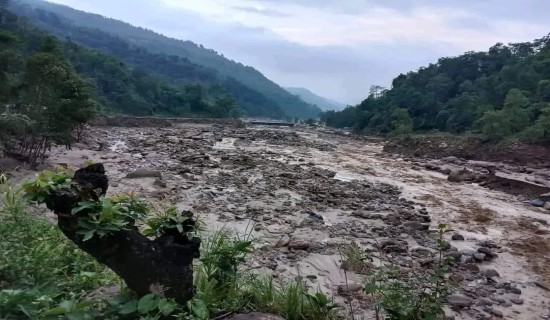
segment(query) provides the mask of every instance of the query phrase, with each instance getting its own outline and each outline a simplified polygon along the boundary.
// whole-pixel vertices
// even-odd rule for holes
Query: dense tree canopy
[[[115,57],[126,64],[141,69],[158,76],[177,86],[199,83],[205,87],[214,86],[222,88],[235,99],[235,104],[244,115],[277,118],[317,118],[321,110],[315,106],[306,103],[271,81],[255,69],[228,59],[214,51],[188,41],[177,40],[116,20],[43,1],[27,0],[12,1],[12,8],[16,13],[29,18],[29,22],[61,38],[69,38],[74,42]],[[212,101],[216,101],[220,97],[215,97]]]
[[[488,140],[497,141],[512,136],[534,141],[550,141],[548,122],[548,108],[550,108],[550,35],[532,42],[514,43],[508,45],[496,44],[486,52],[468,52],[460,56],[440,58],[438,62],[409,73],[400,75],[393,80],[391,88],[373,87],[367,99],[357,106],[348,108],[340,112],[326,112],[322,118],[329,125],[337,127],[351,127],[358,131],[373,134],[398,134],[412,132],[437,130],[455,133],[462,133],[468,131],[481,132]]]

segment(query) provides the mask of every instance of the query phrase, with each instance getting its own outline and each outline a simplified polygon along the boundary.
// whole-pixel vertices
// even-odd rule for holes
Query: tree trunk
[[[170,230],[164,233],[161,237],[151,240],[140,233],[137,228],[113,232],[109,235],[101,237],[94,235],[90,240],[82,241],[82,235],[78,234],[78,215],[72,215],[71,211],[80,202],[91,198],[97,200],[98,194],[104,195],[108,187],[108,179],[102,164],[95,164],[76,171],[73,181],[75,185],[70,188],[57,190],[46,203],[48,208],[58,216],[58,225],[62,232],[80,248],[91,255],[99,262],[106,265],[124,280],[129,288],[141,296],[151,293],[174,299],[180,304],[184,304],[194,296],[192,263],[194,258],[198,258],[200,242],[197,238],[190,239],[184,234]]]

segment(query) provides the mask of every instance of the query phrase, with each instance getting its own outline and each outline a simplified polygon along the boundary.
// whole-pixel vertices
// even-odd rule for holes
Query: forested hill
[[[318,106],[321,110],[325,111],[332,110],[343,110],[346,106],[345,104],[322,97],[316,94],[305,88],[297,87],[287,87],[286,90],[291,93],[300,97],[304,101],[311,104]]]
[[[320,109],[305,102],[285,90],[267,78],[255,69],[225,58],[213,50],[205,48],[192,42],[169,38],[149,30],[133,26],[124,22],[76,10],[69,7],[38,0],[13,0],[10,8],[18,14],[28,17],[31,23],[52,33],[61,38],[69,38],[75,42],[116,57],[129,64],[154,72],[177,84],[199,81],[205,84],[218,84],[230,93],[236,100],[239,107],[249,116],[263,116],[275,118],[296,117],[303,118],[318,117]]]
[[[550,35],[532,42],[516,43],[505,45],[498,43],[485,52],[467,52],[461,56],[440,58],[437,62],[413,72],[402,74],[395,78],[390,89],[373,86],[367,99],[357,106],[348,108],[340,112],[328,112],[321,117],[329,125],[337,127],[352,127],[358,131],[373,134],[386,134],[395,135],[423,131],[442,131],[455,133],[472,132],[481,133],[487,140],[498,141],[509,138],[516,138],[533,141],[550,143]]]
[[[17,105],[21,90],[26,60],[36,54],[41,52],[45,42],[54,48],[48,51],[54,51],[57,60],[70,63],[70,69],[86,82],[86,86],[90,89],[91,97],[104,112],[137,115],[163,115],[193,117],[234,117],[239,115],[234,99],[227,91],[218,86],[205,86],[197,84],[173,85],[152,73],[140,68],[131,68],[118,59],[87,48],[70,41],[55,41],[51,35],[30,25],[17,16],[10,13],[5,15],[12,18],[0,21],[2,36],[16,40],[5,41],[0,49],[0,53],[3,58],[5,82],[1,84],[8,94],[5,102]],[[197,80],[208,75],[201,67],[189,64],[189,68],[196,71],[195,75]]]

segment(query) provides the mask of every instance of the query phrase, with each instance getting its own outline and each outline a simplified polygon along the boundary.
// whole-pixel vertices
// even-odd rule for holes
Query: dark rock
[[[522,292],[520,288],[515,287],[511,287],[510,286],[509,291],[512,293],[520,295]]]
[[[459,273],[456,273],[449,276],[449,280],[453,281],[451,282],[459,283],[464,280],[464,276],[463,275]]]
[[[454,234],[453,233],[452,240],[463,241],[464,239],[464,237],[460,234]]]
[[[487,269],[483,271],[482,270],[482,275],[488,278],[496,277],[500,277],[499,273],[496,270],[492,269]]]
[[[484,247],[480,247],[482,248],[478,248],[478,252],[483,253],[488,257],[491,258],[497,257],[498,256],[489,249],[490,248]]]
[[[475,264],[471,263],[468,263],[463,265],[463,267],[467,270],[473,273],[479,273],[480,271],[480,267]]]
[[[489,299],[482,297],[476,301],[476,306],[482,306],[480,307],[487,306],[491,306],[495,303]]]
[[[461,170],[452,171],[448,176],[447,180],[451,182],[457,182],[472,181],[476,180],[477,176],[475,173],[465,168]]]
[[[425,168],[429,170],[435,171],[439,171],[441,169],[440,166],[437,165],[432,163],[428,163],[424,165]]]
[[[311,242],[307,240],[299,238],[292,238],[289,242],[288,247],[292,249],[299,250],[307,250],[311,246]]]
[[[392,239],[388,239],[383,241],[380,243],[380,248],[382,251],[387,253],[392,252],[407,252],[408,246],[406,242],[404,241],[397,241]]]
[[[457,251],[452,251],[445,253],[444,256],[450,258],[454,259],[455,262],[459,262],[461,261],[462,253]]]
[[[418,231],[424,230],[428,230],[429,228],[429,224],[424,224],[417,221],[408,221],[403,224],[404,227],[409,228],[415,230],[420,230]]]
[[[350,284],[345,284],[339,285],[337,289],[339,293],[343,295],[347,295],[354,292],[360,291],[363,287],[363,285],[359,283],[348,283]]]
[[[486,257],[487,256],[483,253],[475,253],[473,256],[476,261],[484,261]]]
[[[511,298],[510,301],[515,304],[518,305],[522,305],[524,302],[524,300],[520,298]]]
[[[544,201],[540,199],[535,199],[530,202],[530,203],[532,206],[539,207],[544,207],[545,201]]]
[[[490,313],[497,317],[501,317],[499,318],[503,317],[503,312],[497,309],[490,309]]]
[[[474,301],[470,298],[459,294],[454,294],[449,296],[448,296],[447,300],[450,305],[455,307],[464,308],[468,308],[473,305]]]

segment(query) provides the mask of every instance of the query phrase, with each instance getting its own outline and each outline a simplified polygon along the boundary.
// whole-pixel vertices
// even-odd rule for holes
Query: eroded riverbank
[[[236,128],[219,125],[180,124],[170,128],[132,128],[108,127],[92,128],[86,144],[79,144],[69,151],[59,149],[52,153],[49,162],[81,166],[86,159],[104,163],[111,181],[110,193],[135,192],[159,202],[175,203],[196,213],[210,231],[225,226],[243,234],[249,227],[258,242],[249,267],[271,275],[280,282],[300,275],[311,285],[335,296],[336,302],[350,301],[358,318],[370,319],[370,301],[358,290],[363,276],[354,272],[344,273],[339,247],[354,242],[367,252],[382,251],[406,273],[413,273],[416,269],[429,268],[436,240],[425,230],[440,223],[449,223],[464,240],[445,239],[451,244],[446,253],[458,259],[451,272],[460,282],[456,293],[468,300],[470,307],[457,311],[449,307],[448,314],[460,319],[488,319],[502,315],[509,319],[543,319],[549,317],[550,293],[544,284],[550,282],[548,223],[550,219],[549,211],[529,205],[523,197],[492,190],[475,184],[452,183],[440,172],[426,169],[423,163],[384,154],[382,143],[336,135],[322,129],[300,128]],[[476,164],[443,162],[437,165],[453,167],[472,166]],[[126,177],[137,169],[147,169],[133,178]],[[22,176],[30,174],[24,170],[15,174]]]

